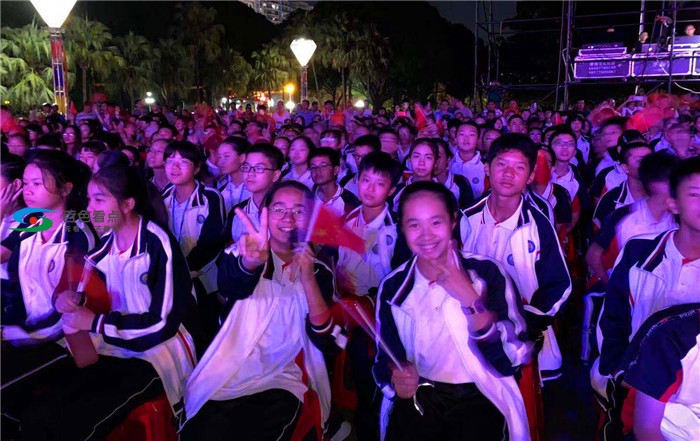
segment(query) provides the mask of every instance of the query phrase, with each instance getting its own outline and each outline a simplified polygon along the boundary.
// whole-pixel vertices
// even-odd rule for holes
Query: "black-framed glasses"
[[[243,173],[247,173],[252,172],[259,175],[263,174],[266,171],[276,171],[276,169],[270,168],[265,167],[261,165],[251,166],[247,164],[245,164],[240,167],[240,169]]]
[[[319,172],[333,165],[325,163],[318,165],[310,166],[309,169],[312,173],[317,172]]]
[[[290,209],[283,206],[274,206],[269,209],[270,216],[275,219],[280,220],[284,219],[288,213],[295,220],[304,218],[307,214],[306,208],[302,207],[295,207]]]

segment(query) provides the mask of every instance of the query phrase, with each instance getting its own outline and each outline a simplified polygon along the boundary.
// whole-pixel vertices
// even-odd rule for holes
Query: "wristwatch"
[[[484,305],[480,298],[476,298],[473,302],[471,306],[463,306],[461,308],[465,315],[469,316],[470,315],[479,314],[484,312],[488,309]]]

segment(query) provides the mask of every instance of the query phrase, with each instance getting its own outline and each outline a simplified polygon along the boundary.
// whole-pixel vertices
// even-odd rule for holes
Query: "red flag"
[[[423,111],[422,105],[419,103],[415,103],[414,107],[415,109],[416,118],[416,122],[415,124],[418,131],[422,130],[427,124],[427,120]]]
[[[551,179],[551,170],[547,162],[546,155],[548,154],[545,150],[541,149],[538,152],[535,170],[535,175],[534,180],[535,184],[542,186],[546,186]]]
[[[360,254],[365,254],[365,248],[364,240],[349,229],[338,216],[328,209],[325,205],[321,204],[317,211],[315,219],[310,226],[311,235],[309,241],[322,245],[332,246],[336,248],[342,246],[353,250]]]

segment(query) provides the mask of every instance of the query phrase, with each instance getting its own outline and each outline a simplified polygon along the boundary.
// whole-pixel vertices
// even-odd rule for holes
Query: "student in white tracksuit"
[[[298,242],[294,232],[306,230],[311,210],[311,192],[299,182],[283,182],[272,190],[266,199],[259,230],[239,208],[236,213],[244,222],[248,231],[240,241],[227,249],[220,262],[219,282],[226,300],[221,329],[188,381],[184,401],[186,417],[181,435],[183,440],[226,440],[234,434],[240,440],[290,440],[309,387],[319,396],[322,423],[326,421],[330,407],[330,387],[324,357],[337,351],[342,337],[329,312],[329,303],[334,293],[333,274],[327,266],[315,259],[308,244]],[[302,370],[296,361],[303,352],[303,364],[308,376],[308,383],[304,383]]]
[[[381,419],[382,431],[385,440],[469,439],[490,440],[530,440],[524,403],[514,375],[520,365],[527,362],[532,345],[526,342],[526,326],[519,297],[501,266],[487,257],[454,251],[452,231],[456,223],[457,204],[453,194],[439,183],[420,182],[406,187],[400,202],[402,227],[409,247],[416,255],[385,278],[380,286],[377,310],[377,327],[385,345],[378,345],[374,376],[384,396]]]
[[[112,230],[103,235],[98,245],[86,258],[86,270],[77,291],[72,288],[57,293],[55,301],[56,310],[61,313],[65,332],[88,331],[91,342],[99,356],[96,362],[86,367],[64,371],[48,392],[35,401],[22,420],[23,440],[102,439],[134,409],[146,401],[164,392],[177,415],[185,381],[196,363],[194,343],[181,321],[193,303],[185,260],[173,238],[162,228],[146,218],[152,211],[144,197],[146,185],[133,168],[105,168],[93,177],[88,188],[89,212],[119,213],[115,218],[95,218],[96,228]],[[107,302],[108,312],[92,312],[97,301]]]

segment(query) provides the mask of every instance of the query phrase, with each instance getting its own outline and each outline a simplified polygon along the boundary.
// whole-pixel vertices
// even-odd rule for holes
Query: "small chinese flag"
[[[551,169],[548,164],[546,158],[547,152],[541,148],[538,152],[536,165],[535,169],[535,173],[534,182],[539,185],[544,186],[548,184],[551,179]]]
[[[331,211],[324,205],[320,204],[316,216],[310,227],[310,234],[309,241],[322,245],[331,246],[336,248],[342,246],[353,250],[360,254],[365,254],[365,248],[364,240],[349,229],[337,215]]]
[[[423,129],[427,124],[427,120],[426,118],[421,104],[417,103],[415,103],[414,108],[415,108],[416,120],[415,124],[417,129],[419,131]]]
[[[72,115],[75,116],[79,113],[78,112],[74,102],[71,101],[69,110]]]

